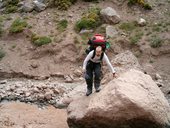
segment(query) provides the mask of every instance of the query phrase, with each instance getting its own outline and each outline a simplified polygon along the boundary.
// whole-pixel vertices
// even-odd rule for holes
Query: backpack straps
[[[96,51],[94,49],[93,55],[91,59],[95,59],[94,58],[96,54]],[[104,52],[102,52],[100,59],[102,61],[104,54]]]
[[[104,56],[104,52],[103,51],[100,58],[101,62]]]
[[[96,50],[94,50],[93,55],[91,59],[94,59],[96,52]]]

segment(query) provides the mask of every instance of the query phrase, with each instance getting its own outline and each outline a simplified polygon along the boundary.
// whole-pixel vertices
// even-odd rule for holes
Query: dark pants
[[[95,89],[99,88],[100,87],[101,75],[101,64],[99,63],[95,63],[91,61],[90,60],[87,64],[85,78],[87,86],[87,89],[91,91],[92,91],[93,83],[93,73],[94,75],[94,85]]]

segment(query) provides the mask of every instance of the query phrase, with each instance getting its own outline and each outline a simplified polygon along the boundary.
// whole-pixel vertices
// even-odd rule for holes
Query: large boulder
[[[105,22],[106,23],[112,24],[116,24],[120,22],[120,17],[114,9],[110,7],[108,7],[106,8],[101,10],[100,13],[103,18],[103,19]]]
[[[130,69],[133,69],[142,70],[142,68],[139,63],[137,58],[136,57],[131,51],[127,50],[128,51],[125,51],[115,56],[113,60],[111,60],[112,65],[116,66],[116,70],[120,72],[122,72],[126,71]]]
[[[121,75],[119,74],[123,73],[128,70],[133,69],[141,70],[141,71],[143,70],[139,63],[137,58],[135,56],[131,51],[128,50],[123,52],[119,54],[117,54],[112,60],[111,58],[111,63],[116,70],[116,74]],[[111,74],[109,70],[108,72],[108,67],[104,66],[103,70],[104,74],[104,78],[102,80],[102,84],[105,84],[111,81],[113,78],[112,74]]]
[[[157,86],[150,76],[145,74],[140,71],[132,69],[123,74],[118,78],[112,81],[101,90],[100,93],[93,94],[88,97],[83,97],[70,103],[68,107],[68,119],[67,121],[70,128],[165,128],[170,128],[170,107],[162,92]]]

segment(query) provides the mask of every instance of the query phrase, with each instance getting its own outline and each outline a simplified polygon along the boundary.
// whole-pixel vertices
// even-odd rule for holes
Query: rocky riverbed
[[[9,79],[7,80],[1,80],[0,83],[0,101],[18,101],[27,103],[32,104],[32,103],[40,105],[45,105],[49,104],[54,106],[58,108],[59,107],[64,107],[62,101],[63,98],[68,96],[70,92],[75,93],[74,90],[74,88],[81,85],[83,83],[60,83],[54,80],[48,80],[40,81],[24,79]],[[78,91],[82,91],[84,90],[80,90]],[[86,86],[82,87],[85,88],[85,87]]]

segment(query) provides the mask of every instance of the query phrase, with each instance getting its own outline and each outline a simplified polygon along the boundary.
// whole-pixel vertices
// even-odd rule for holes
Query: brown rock
[[[50,89],[49,91],[46,91],[44,96],[46,100],[51,100],[52,98],[53,93]]]
[[[139,71],[132,69],[123,74],[118,78],[112,81],[99,92],[101,93],[93,94],[88,97],[83,97],[70,103],[68,107],[68,120],[67,120],[69,127],[80,128],[120,128],[124,127],[137,128],[143,127],[144,128],[162,128],[165,126],[170,126],[170,107],[168,103],[160,89],[156,85],[150,76],[145,74]]]
[[[74,76],[80,77],[81,75],[82,77],[82,71],[78,69],[74,70]]]
[[[64,74],[60,72],[55,72],[57,73],[51,73],[50,76],[55,77],[59,77],[64,78]]]
[[[67,83],[73,83],[73,77],[72,79],[69,75],[65,75],[67,76],[64,76],[66,84]]]

